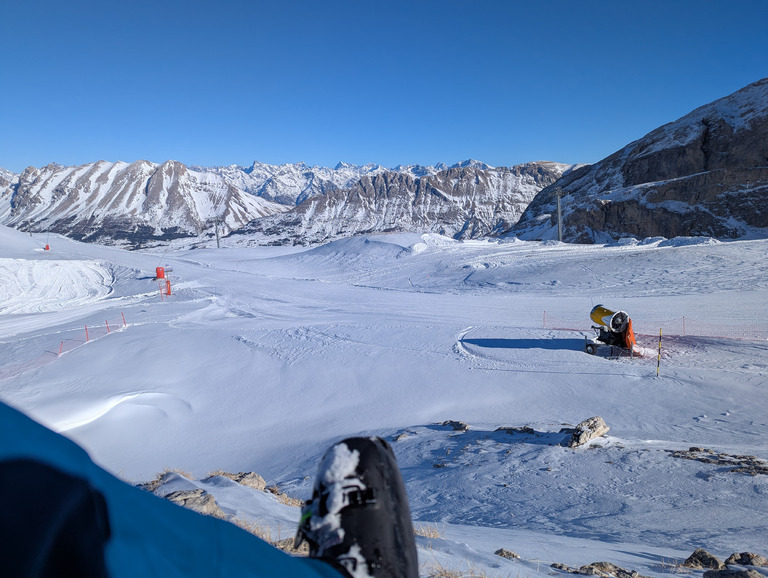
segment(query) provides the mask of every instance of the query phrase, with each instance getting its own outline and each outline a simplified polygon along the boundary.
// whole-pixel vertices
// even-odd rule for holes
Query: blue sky
[[[3,0],[0,11],[0,166],[15,172],[53,162],[74,165],[96,161],[177,160],[187,164],[215,165],[298,162],[332,167],[339,161],[385,165],[452,163],[473,157],[498,167],[536,160],[596,162],[660,125],[768,75],[768,4],[765,0],[551,1],[356,0],[202,1],[95,1]]]

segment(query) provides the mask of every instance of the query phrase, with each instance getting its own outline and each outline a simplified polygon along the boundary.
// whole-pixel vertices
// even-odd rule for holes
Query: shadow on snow
[[[468,338],[461,340],[461,343],[473,345],[479,347],[497,349],[536,349],[584,351],[584,340],[563,338],[557,339],[517,339],[495,338]]]

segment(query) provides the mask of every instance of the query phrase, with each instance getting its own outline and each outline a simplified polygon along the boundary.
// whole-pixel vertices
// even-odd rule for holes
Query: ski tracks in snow
[[[45,260],[2,259],[0,261],[0,293],[4,298],[0,305],[0,314],[19,314],[38,313],[78,308],[102,299],[111,294],[114,277],[109,268],[95,261]]]

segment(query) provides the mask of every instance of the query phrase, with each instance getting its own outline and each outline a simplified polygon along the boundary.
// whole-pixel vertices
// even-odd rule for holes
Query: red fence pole
[[[85,327],[86,339],[86,344],[89,341],[87,325],[86,323]]]
[[[58,355],[60,356],[62,353],[63,345],[63,341],[61,341],[60,346],[59,352]]]
[[[107,333],[110,333],[110,330],[108,320],[106,322]]]
[[[124,324],[124,327],[128,327],[127,326],[125,318],[124,313],[121,312],[122,319]]]

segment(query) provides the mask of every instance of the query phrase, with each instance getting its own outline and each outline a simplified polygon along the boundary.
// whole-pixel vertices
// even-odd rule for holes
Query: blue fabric
[[[70,440],[49,430],[18,411],[0,402],[0,462],[10,463],[14,460],[23,460],[52,467],[66,476],[73,476],[86,484],[74,493],[89,488],[105,499],[110,539],[106,543],[105,557],[108,574],[114,578],[154,577],[249,577],[339,578],[340,573],[319,560],[291,556],[226,521],[210,518],[185,509],[121,481],[93,463],[85,451]],[[23,516],[38,516],[23,498],[15,505],[13,516],[3,515],[0,520],[5,532],[12,531],[15,524],[23,523]],[[45,552],[45,545],[41,543],[38,551]],[[56,492],[56,487],[46,490]]]

